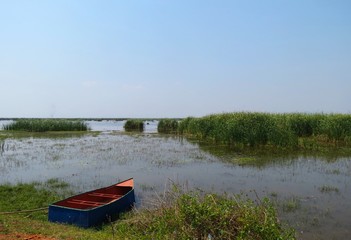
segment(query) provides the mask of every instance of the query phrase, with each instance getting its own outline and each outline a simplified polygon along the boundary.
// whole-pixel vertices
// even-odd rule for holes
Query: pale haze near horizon
[[[351,113],[351,1],[300,0],[296,1],[80,1],[0,1],[0,118],[13,117],[100,117],[110,118],[127,117],[175,117],[202,116],[214,113],[245,111],[270,112]]]

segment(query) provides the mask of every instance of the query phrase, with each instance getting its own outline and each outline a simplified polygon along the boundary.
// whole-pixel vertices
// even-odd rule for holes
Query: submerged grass
[[[327,145],[342,146],[347,146],[351,145],[351,114],[306,114],[302,113],[280,114],[262,113],[238,112],[236,113],[215,114],[199,118],[188,117],[179,123],[178,132],[183,135],[194,136],[201,139],[212,141],[218,143],[224,143],[238,147],[253,146],[273,146],[283,148],[293,148],[312,149]]]
[[[251,165],[256,165],[257,161],[258,162],[257,158],[253,157],[252,157],[246,156],[248,157],[238,157],[233,159],[232,162],[242,166]]]
[[[83,121],[78,120],[56,119],[19,119],[15,121],[4,126],[4,130],[11,131],[21,131],[36,132],[59,131],[85,131],[89,130],[88,125]]]
[[[184,239],[295,239],[295,234],[292,229],[284,228],[277,218],[276,211],[270,202],[266,199],[258,204],[241,196],[228,197],[211,194],[184,193],[175,189],[167,194],[164,198],[160,198],[155,208],[136,210],[123,216],[119,221],[104,225],[101,230],[83,229],[72,226],[51,223],[47,222],[47,212],[41,212],[22,215],[0,215],[0,234],[23,233],[40,234],[61,239]],[[31,184],[5,185],[0,186],[0,211],[13,211],[43,207],[62,197],[52,190],[46,190],[45,185],[52,185],[57,187],[58,179],[53,179],[43,184],[35,183]]]
[[[282,208],[284,212],[294,212],[300,208],[301,208],[301,204],[300,199],[297,198],[297,197],[293,197],[289,199],[284,202],[283,203]]]
[[[336,187],[328,185],[324,185],[318,188],[321,193],[330,193],[332,192],[339,193],[339,189]]]

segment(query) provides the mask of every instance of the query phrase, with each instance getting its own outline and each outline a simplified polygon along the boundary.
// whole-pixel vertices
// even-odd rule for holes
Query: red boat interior
[[[116,200],[120,198],[133,189],[130,183],[122,182],[124,183],[119,184],[106,188],[96,190],[71,197],[56,203],[55,205],[72,208],[81,209],[89,209],[104,205],[108,203]]]

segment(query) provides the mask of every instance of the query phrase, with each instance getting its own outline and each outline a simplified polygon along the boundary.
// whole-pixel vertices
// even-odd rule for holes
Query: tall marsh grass
[[[299,143],[299,138],[314,137],[323,137],[330,141],[336,142],[341,141],[351,144],[351,115],[343,114],[308,114],[300,113],[282,114],[260,113],[238,112],[236,113],[215,114],[199,118],[189,117],[180,122],[178,129],[180,134],[192,135],[199,138],[224,143],[246,146],[250,146],[271,145],[283,147],[297,147]]]
[[[142,132],[144,129],[144,122],[141,120],[134,119],[130,119],[125,122],[124,127],[125,131],[137,131]]]
[[[159,133],[176,133],[178,128],[178,121],[174,119],[161,119],[158,124],[158,126],[157,128]]]
[[[57,131],[85,131],[89,130],[88,125],[83,121],[78,120],[56,119],[19,119],[17,120],[4,126],[4,130],[13,131],[23,131],[36,132]]]

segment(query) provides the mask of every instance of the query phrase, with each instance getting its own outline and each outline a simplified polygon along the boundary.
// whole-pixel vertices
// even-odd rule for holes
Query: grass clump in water
[[[295,234],[293,230],[282,227],[277,218],[276,211],[267,198],[258,205],[252,201],[247,199],[243,199],[239,196],[231,198],[212,194],[208,194],[201,196],[197,194],[188,193],[173,197],[162,203],[156,209],[148,210],[144,210],[127,215],[126,219],[116,225],[116,229],[121,233],[133,236],[133,239],[263,239],[295,239]]]
[[[176,133],[178,128],[178,121],[174,119],[161,119],[158,124],[158,126],[157,128],[159,133]]]
[[[337,187],[326,185],[322,185],[324,186],[319,187],[319,191],[322,193],[330,193],[332,192],[339,193],[339,189]]]
[[[135,131],[142,132],[144,129],[144,124],[142,120],[130,119],[125,122],[124,127],[125,131]]]
[[[88,125],[83,121],[78,120],[56,119],[19,119],[15,121],[4,126],[4,130],[13,131],[21,131],[36,132],[59,131],[85,131],[89,130]]]
[[[284,202],[283,203],[282,207],[284,212],[294,212],[298,210],[300,207],[301,209],[301,203],[299,199],[295,197],[291,197],[293,198],[287,200]]]
[[[64,189],[69,187],[69,184],[65,182],[60,180],[57,178],[52,178],[48,180],[47,180],[45,184],[48,187],[52,189]]]
[[[239,157],[235,159],[233,159],[233,162],[237,163],[242,166],[256,165],[258,161],[255,157]]]

